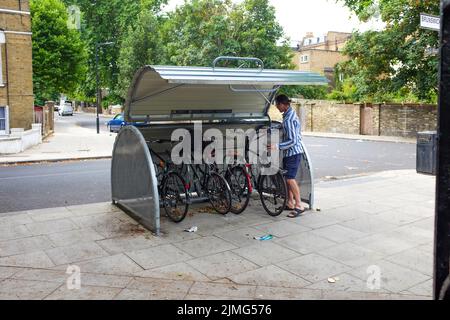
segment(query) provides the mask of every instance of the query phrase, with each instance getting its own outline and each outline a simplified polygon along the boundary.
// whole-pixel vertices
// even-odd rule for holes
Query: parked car
[[[58,113],[60,116],[69,115],[73,116],[73,111],[72,102],[70,101],[66,101],[65,103],[58,108]]]
[[[125,114],[122,113],[118,114],[111,120],[106,123],[107,127],[108,127],[110,132],[119,132],[122,127],[127,125],[131,125],[135,126],[140,127],[146,126],[148,124],[145,122],[133,122],[129,123],[124,120],[124,115]]]

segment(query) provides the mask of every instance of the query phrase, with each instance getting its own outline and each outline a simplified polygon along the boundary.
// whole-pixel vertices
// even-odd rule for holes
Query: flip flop
[[[285,211],[295,211],[295,208],[290,208],[286,206],[284,210]]]
[[[305,209],[301,210],[302,209],[295,208],[294,211],[293,211],[286,217],[292,218],[296,218],[302,215],[305,211]]]

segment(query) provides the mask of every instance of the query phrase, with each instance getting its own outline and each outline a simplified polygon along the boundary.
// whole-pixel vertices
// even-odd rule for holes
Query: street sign
[[[436,31],[440,31],[440,18],[441,17],[432,15],[421,13],[420,16],[420,24],[421,28],[428,29]]]

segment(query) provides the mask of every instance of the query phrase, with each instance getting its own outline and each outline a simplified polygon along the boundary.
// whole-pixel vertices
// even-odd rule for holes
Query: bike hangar
[[[113,149],[111,175],[112,202],[145,227],[157,235],[161,234],[160,201],[155,165],[156,161],[153,152],[166,153],[171,151],[171,134],[175,129],[183,128],[202,137],[204,132],[210,128],[216,128],[225,134],[226,129],[255,129],[257,133],[263,128],[280,127],[280,123],[269,118],[269,110],[279,88],[288,85],[325,85],[329,83],[325,77],[315,73],[286,70],[275,70],[265,69],[262,61],[256,58],[218,57],[210,67],[146,66],[137,71],[130,86],[124,108],[124,114],[126,122],[147,122],[146,127],[126,126],[121,129],[116,138]],[[314,205],[314,181],[311,160],[304,145],[304,151],[297,179],[301,184],[302,200],[312,209]],[[257,64],[259,68],[229,68],[215,67],[220,60],[237,61]],[[194,123],[202,123],[202,132],[194,132]],[[208,199],[196,199],[198,203]]]

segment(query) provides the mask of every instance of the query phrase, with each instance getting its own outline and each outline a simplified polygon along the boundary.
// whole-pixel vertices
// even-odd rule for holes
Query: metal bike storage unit
[[[170,142],[173,130],[180,128],[187,129],[194,135],[194,123],[202,123],[202,132],[197,132],[195,144],[207,129],[215,128],[225,133],[226,129],[239,128],[245,130],[267,128],[281,124],[272,122],[268,115],[268,111],[280,85],[326,85],[329,81],[324,77],[315,73],[284,70],[266,70],[259,59],[249,58],[221,57],[210,67],[145,66],[136,73],[132,81],[124,107],[124,115],[127,122],[147,122],[148,126],[142,127],[125,126],[117,135],[113,151],[111,175],[112,191],[112,201],[124,210],[144,226],[159,235],[160,231],[160,203],[153,152],[168,154],[173,146]],[[314,192],[311,161],[303,144],[304,153],[298,178],[301,182],[302,198],[312,208],[314,199]],[[256,61],[261,68],[219,68],[215,66],[219,60],[239,60]]]

